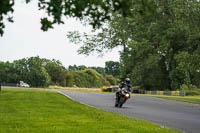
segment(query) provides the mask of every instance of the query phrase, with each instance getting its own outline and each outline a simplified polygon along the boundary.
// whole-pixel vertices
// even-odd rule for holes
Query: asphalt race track
[[[79,102],[83,104],[86,104],[93,107],[109,111],[126,115],[130,117],[139,118],[137,119],[146,120],[155,123],[159,124],[159,125],[175,129],[181,130],[187,133],[200,133],[200,106],[198,105],[180,102],[168,100],[161,99],[152,97],[142,96],[134,96],[125,103],[122,108],[115,108],[114,106],[115,98],[113,93],[93,93],[75,92],[61,91],[59,92],[69,97],[74,100]]]

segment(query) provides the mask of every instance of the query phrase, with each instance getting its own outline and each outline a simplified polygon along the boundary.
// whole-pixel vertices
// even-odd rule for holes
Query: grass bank
[[[69,99],[64,96],[54,92],[43,91],[29,90],[11,89],[6,90],[2,90],[0,93],[0,132],[5,133],[68,133],[177,133],[178,131],[166,128],[161,127],[157,125],[152,124],[148,122],[138,120],[126,117],[122,115],[112,113],[96,109],[80,104]]]

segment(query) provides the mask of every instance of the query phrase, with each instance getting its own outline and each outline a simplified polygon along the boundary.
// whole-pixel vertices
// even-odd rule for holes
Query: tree
[[[29,72],[28,74],[28,78],[25,80],[28,80],[28,82],[31,86],[38,87],[48,87],[51,81],[51,79],[49,75],[44,67],[40,67],[36,68],[37,67],[31,67]]]
[[[119,62],[109,61],[108,60],[105,64],[105,73],[109,75],[113,75],[115,77],[119,77],[120,75],[120,69]]]
[[[190,1],[177,0],[175,1],[159,1],[155,2],[155,5],[159,5],[153,15],[147,13],[147,11],[145,15],[136,15],[134,20],[137,25],[132,27],[134,36],[132,43],[130,43],[130,55],[132,59],[129,66],[129,71],[132,67],[132,75],[139,79],[137,76],[141,77],[140,79],[145,87],[146,79],[150,79],[150,85],[144,88],[154,88],[161,89],[165,88],[172,89],[179,89],[182,84],[190,85],[193,78],[193,74],[197,75],[196,74],[199,67],[198,63],[193,64],[188,60],[194,59],[194,62],[199,62],[196,53],[199,43],[199,28],[200,26],[197,20],[200,18],[196,13],[200,8],[200,2],[194,1],[196,0]],[[188,69],[185,68],[189,65],[185,65],[189,64],[196,67],[194,70]],[[184,61],[185,63],[184,69],[179,67]],[[159,84],[163,86],[155,87]],[[154,83],[153,79],[158,81]],[[157,70],[154,72],[151,70]],[[156,85],[154,87],[151,85]],[[160,72],[157,74],[155,73]]]
[[[73,71],[78,70],[78,67],[75,65],[71,66],[70,64],[68,68],[69,71]]]
[[[0,62],[0,76],[1,82],[6,83],[16,83],[20,78],[20,76],[16,74],[16,70],[14,69],[14,65],[12,63],[8,62]]]
[[[0,35],[2,36],[4,31],[2,30],[6,27],[5,26],[3,22],[4,18],[6,17],[6,18],[9,22],[13,22],[12,17],[11,17],[7,14],[12,13],[13,13],[14,9],[13,10],[14,0],[1,0],[0,3]]]
[[[21,78],[20,80],[24,80],[22,81],[26,82],[32,86],[37,87],[45,87],[49,85],[51,81],[51,79],[49,75],[44,67],[44,59],[40,59],[38,55],[37,57],[32,57],[25,59],[25,58],[20,60],[14,61],[15,67],[16,65],[16,70],[18,70],[18,74],[19,74]]]
[[[63,0],[38,0],[38,4],[39,10],[43,10],[47,13],[48,17],[45,17],[41,19],[41,25],[42,23],[41,29],[46,32],[49,28],[53,28],[54,23],[55,24],[63,24],[63,18],[66,17],[72,17],[77,18],[80,20],[85,20],[83,21],[88,22],[94,27],[92,28],[97,28],[101,26],[103,22],[111,20],[112,14],[113,12],[117,12],[118,14],[122,16],[126,16],[130,14],[131,5],[133,4],[131,0],[121,1],[123,0],[73,0],[69,1]],[[3,22],[4,18],[7,18],[8,21],[13,22],[13,19],[9,14],[14,12],[13,8],[14,4],[14,0],[1,0],[0,3],[0,35],[3,35],[3,30],[5,26]],[[26,2],[27,3],[28,3],[32,0],[25,0]]]
[[[183,0],[167,0],[159,1],[148,0],[144,1],[135,1],[131,8],[132,13],[126,17],[122,17],[117,15],[113,17],[107,28],[103,29],[99,34],[93,36],[83,35],[83,39],[79,39],[82,37],[78,34],[74,34],[76,39],[84,42],[79,52],[85,54],[89,54],[94,51],[101,52],[105,49],[111,49],[119,46],[123,46],[123,51],[121,51],[121,61],[120,59],[122,76],[127,76],[132,77],[132,81],[135,85],[139,85],[147,89],[170,89],[172,90],[179,89],[182,84],[191,85],[189,84],[199,85],[199,79],[197,75],[199,75],[199,64],[200,60],[199,55],[199,37],[200,24],[198,20],[200,19],[200,14],[197,13],[200,11],[200,2],[196,0],[187,1]],[[73,34],[69,35],[73,37]]]
[[[67,71],[64,66],[59,62],[61,61],[55,60],[51,60],[53,61],[47,60],[45,64],[47,65],[44,66],[47,72],[51,78],[52,84],[60,85],[62,86],[66,86],[67,84],[66,79],[67,75]]]
[[[121,46],[123,49],[123,51],[127,51],[129,40],[130,42],[131,35],[130,33],[132,29],[128,27],[131,27],[131,21],[128,19],[120,17],[116,17],[116,15],[114,15],[112,21],[111,20],[108,24],[110,25],[107,27],[103,27],[100,32],[96,33],[96,31],[92,32],[92,35],[90,35],[86,33],[82,33],[82,34],[76,31],[70,32],[67,35],[71,42],[72,42],[78,45],[82,44],[82,45],[77,52],[80,54],[83,54],[88,55],[94,53],[96,53],[100,55],[100,56],[104,54],[104,52],[107,52],[113,49],[114,48]]]
[[[132,68],[136,67],[136,69],[132,71],[134,75],[138,68],[142,68],[147,65],[152,67],[155,70],[160,71],[159,73],[167,78],[161,78],[168,84],[164,84],[161,82],[162,87],[166,87],[170,89],[179,89],[182,84],[190,85],[193,78],[196,74],[199,67],[199,63],[192,63],[191,58],[195,62],[199,62],[199,59],[195,53],[198,51],[199,43],[199,28],[200,26],[197,20],[200,18],[200,15],[195,15],[200,8],[200,2],[194,1],[196,0],[190,1],[177,0],[175,1],[164,1],[156,2],[158,6],[157,8],[161,11],[156,11],[154,15],[139,16],[139,19],[135,18],[137,25],[134,29],[134,41],[129,45],[132,45],[131,54],[132,52],[134,56],[138,54],[140,55],[145,49],[149,47],[149,51],[142,54],[143,56],[138,56],[138,60],[135,62],[132,61]],[[157,64],[149,57],[157,57],[158,67],[149,64]],[[142,48],[138,47],[138,43],[149,44]],[[180,64],[182,67],[185,61],[184,68],[180,68]],[[187,68],[189,64],[194,67]],[[155,75],[154,77],[157,79],[161,79],[159,76],[159,78]],[[141,81],[145,82],[144,78],[142,78]],[[152,80],[151,80],[150,84],[154,84]],[[145,64],[147,60],[150,63]],[[145,74],[139,73],[140,76]],[[140,67],[136,65],[136,64],[140,64]],[[149,74],[153,71],[148,71]],[[161,87],[156,87],[157,89],[161,88]],[[145,55],[149,55],[146,58]],[[149,70],[146,67],[145,70]],[[153,88],[152,86],[147,88]],[[156,74],[156,72],[151,73]],[[149,79],[154,79],[150,77]],[[192,84],[197,84],[193,82]],[[194,68],[193,70],[190,68]]]
[[[102,75],[106,74],[105,73],[105,68],[101,67],[88,67],[95,70],[97,70],[95,71]]]
[[[75,65],[71,66],[71,64],[68,68],[68,70],[72,71],[83,70],[87,68],[85,65],[81,65],[79,66]]]

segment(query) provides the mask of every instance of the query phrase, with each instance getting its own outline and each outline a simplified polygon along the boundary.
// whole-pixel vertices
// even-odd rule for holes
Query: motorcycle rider
[[[126,78],[125,81],[122,81],[119,86],[119,91],[116,92],[116,101],[119,102],[120,96],[122,93],[123,89],[128,89],[126,90],[130,92],[131,90],[131,86],[130,79],[128,78]]]

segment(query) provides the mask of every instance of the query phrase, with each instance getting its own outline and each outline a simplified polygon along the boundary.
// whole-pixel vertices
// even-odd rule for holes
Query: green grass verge
[[[8,89],[10,90],[4,90],[0,92],[0,132],[3,133],[177,133],[178,131],[166,128],[161,127],[157,125],[144,121],[134,119],[121,115],[109,112],[104,111],[86,106],[73,101],[62,95],[54,92],[30,90]]]
[[[178,101],[190,103],[195,104],[200,104],[200,96],[183,96],[185,97],[177,96],[164,96],[152,95],[155,97],[161,98],[165,99]]]
[[[58,88],[60,87],[52,88],[36,88],[32,87],[28,88],[18,87],[4,86],[1,88],[6,89],[23,89],[28,90],[26,89],[33,90],[50,90],[48,91],[55,90],[63,90],[67,91],[80,92],[89,92],[94,93],[92,92],[99,93],[100,93],[100,87],[98,91],[95,87],[95,89],[87,88],[78,88],[66,87],[62,87]]]

